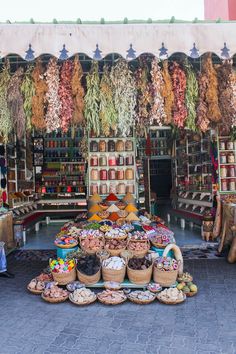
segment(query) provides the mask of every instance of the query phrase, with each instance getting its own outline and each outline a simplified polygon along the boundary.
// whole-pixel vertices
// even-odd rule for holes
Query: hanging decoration
[[[61,124],[60,120],[61,104],[58,92],[59,90],[59,68],[57,64],[57,60],[55,58],[51,58],[49,61],[46,72],[46,81],[48,88],[48,90],[46,94],[47,104],[46,123],[47,132],[49,133],[60,128]]]
[[[7,101],[10,112],[13,125],[16,131],[17,137],[20,141],[24,135],[25,129],[25,114],[23,106],[23,97],[21,91],[21,86],[23,79],[24,71],[22,67],[19,67],[12,76],[9,82],[7,93]]]
[[[196,119],[197,115],[196,111],[196,107],[198,99],[198,82],[192,66],[188,61],[187,58],[184,64],[186,72],[186,76],[187,80],[186,85],[185,102],[187,110],[187,116],[185,124],[186,128],[192,131],[196,131]]]
[[[134,122],[136,115],[135,111],[136,101],[136,88],[135,81],[127,63],[124,59],[119,59],[117,63],[113,66],[110,74],[114,92],[114,103],[117,114],[118,129],[123,136],[128,136],[130,132],[130,128],[134,126]]]
[[[174,96],[172,86],[171,76],[170,76],[168,68],[168,61],[166,60],[164,61],[163,62],[163,71],[162,69],[163,84],[161,92],[162,96],[164,100],[164,107],[166,115],[166,117],[164,123],[167,124],[167,125],[172,123],[172,112],[174,101]]]
[[[94,61],[93,60],[91,69],[89,73],[86,78],[87,88],[87,92],[85,96],[85,108],[84,113],[87,124],[87,128],[95,133],[96,136],[99,136],[100,132],[99,108],[100,98],[100,82],[98,70],[98,62]]]
[[[20,89],[24,99],[24,104],[23,104],[26,120],[26,132],[31,131],[32,127],[31,120],[32,122],[32,98],[35,94],[35,87],[32,75],[34,68],[31,64],[27,69],[25,73],[23,81]]]
[[[110,130],[111,129],[116,131],[117,129],[117,113],[115,109],[114,102],[113,92],[110,77],[110,73],[108,67],[105,65],[103,69],[103,73],[100,84],[100,109],[99,114],[101,125],[101,129],[103,133],[105,136],[109,136]]]
[[[13,127],[10,113],[9,108],[7,102],[7,89],[11,78],[9,70],[9,63],[10,62],[6,61],[0,73],[0,136],[3,137],[3,142],[6,143],[8,142],[8,137]]]
[[[32,124],[36,130],[42,130],[46,128],[45,113],[45,97],[48,89],[47,86],[46,82],[44,78],[43,68],[40,60],[39,59],[36,61],[36,65],[33,70],[32,75],[35,90],[35,94],[32,98]]]
[[[207,75],[203,72],[200,72],[198,76],[199,97],[198,101],[197,110],[197,125],[200,130],[204,133],[205,132],[209,129],[210,121],[208,118],[207,112],[208,112],[206,100],[206,94],[209,83]]]
[[[164,107],[164,100],[161,93],[162,93],[164,83],[161,70],[159,65],[158,62],[159,62],[157,58],[153,58],[151,66],[151,77],[152,85],[153,99],[153,103],[151,111],[150,122],[151,126],[154,123],[159,126],[163,125],[163,124],[166,119],[166,115]]]
[[[73,67],[72,78],[71,82],[72,94],[74,108],[73,113],[73,124],[81,124],[84,118],[84,112],[83,114],[84,108],[84,89],[81,82],[83,76],[83,72],[82,67],[77,54],[74,59],[74,63]]]
[[[63,62],[60,73],[60,80],[58,94],[60,99],[61,105],[60,115],[61,121],[61,128],[63,132],[67,132],[70,124],[72,122],[73,106],[72,91],[71,86],[72,74],[73,66],[72,62],[68,60],[68,61]]]
[[[174,62],[172,65],[171,70],[171,76],[174,95],[173,117],[173,123],[179,128],[183,128],[187,117],[187,110],[185,104],[186,81],[186,76],[184,71],[180,66],[178,63]]]

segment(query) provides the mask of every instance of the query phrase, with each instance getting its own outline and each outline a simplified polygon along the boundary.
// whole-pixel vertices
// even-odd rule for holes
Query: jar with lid
[[[235,191],[235,178],[234,180],[233,178],[229,180],[229,190],[231,191]]]
[[[232,141],[227,141],[227,150],[233,150],[234,148],[234,142]]]
[[[102,195],[107,194],[107,184],[105,183],[101,183],[100,186],[100,194]]]
[[[110,183],[109,189],[109,193],[113,193],[116,194],[116,184],[114,183]]]
[[[91,175],[91,180],[95,180],[95,181],[99,180],[99,171],[96,169],[91,169],[91,173],[90,177]]]
[[[96,155],[92,155],[90,161],[90,165],[93,166],[98,166],[98,156]]]
[[[93,139],[90,143],[90,151],[93,152],[98,152],[98,142],[94,140]]]
[[[117,159],[117,166],[124,166],[124,156],[123,155],[119,155]]]
[[[110,156],[109,154],[108,161],[109,166],[116,166],[116,158],[115,154],[111,154]]]
[[[225,145],[225,141],[221,140],[219,143],[219,146],[220,150],[225,150],[226,146]]]
[[[117,172],[117,180],[123,180],[124,178],[124,170],[122,169],[118,169]]]
[[[226,154],[225,153],[221,153],[220,156],[220,163],[224,163],[222,164],[227,163],[227,162]]]
[[[235,166],[234,165],[230,165],[229,168],[229,177],[235,177]]]
[[[100,140],[99,143],[99,151],[102,152],[106,152],[106,141],[104,140]]]
[[[102,155],[104,154],[100,155],[99,160],[99,166],[107,166],[107,159],[106,155]]]
[[[124,141],[122,140],[117,140],[116,145],[116,151],[121,152],[125,151],[124,150]]]
[[[115,152],[115,141],[113,140],[109,140],[108,143],[108,152]]]
[[[109,169],[108,174],[109,181],[110,180],[116,180],[116,170],[114,169]]]
[[[235,157],[233,152],[231,153],[229,153],[227,157],[228,159],[228,163],[234,163],[235,161]]]
[[[131,140],[127,140],[125,143],[125,150],[128,151],[133,151],[133,141]]]
[[[125,172],[125,179],[129,180],[133,180],[134,178],[134,170],[131,168],[127,168]]]
[[[134,194],[134,184],[130,182],[129,181],[126,187],[126,193],[129,193]]]
[[[117,193],[120,194],[125,194],[125,192],[126,188],[125,183],[119,183],[117,187]]]
[[[132,154],[130,154],[126,156],[126,164],[127,166],[135,164],[134,163],[134,158]]]
[[[96,194],[98,194],[98,184],[96,183],[91,183],[90,188],[90,193],[91,195]]]
[[[220,170],[220,177],[223,178],[227,177],[227,167],[225,165],[221,165]]]
[[[108,176],[107,170],[105,169],[101,169],[100,172],[100,180],[107,180]]]
[[[227,191],[228,190],[227,183],[227,179],[222,179],[221,182],[221,187],[222,191]]]

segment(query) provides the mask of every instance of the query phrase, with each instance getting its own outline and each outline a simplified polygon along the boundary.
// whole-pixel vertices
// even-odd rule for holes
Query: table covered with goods
[[[113,193],[104,200],[98,195],[93,195],[90,199],[88,205],[88,217],[78,221],[66,223],[56,236],[55,243],[58,249],[57,259],[49,259],[49,267],[29,283],[27,287],[32,294],[41,294],[42,299],[51,303],[63,302],[67,300],[76,305],[88,305],[98,301],[103,304],[112,305],[121,304],[127,300],[139,304],[147,304],[157,300],[161,303],[168,304],[178,304],[184,302],[187,297],[196,295],[198,290],[191,275],[183,270],[183,260],[181,252],[175,241],[174,234],[164,223],[160,218],[138,210],[132,195],[127,193],[121,201]]]

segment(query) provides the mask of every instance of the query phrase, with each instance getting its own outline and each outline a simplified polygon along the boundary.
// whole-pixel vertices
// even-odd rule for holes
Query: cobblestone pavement
[[[107,307],[98,303],[85,307],[77,307],[68,302],[60,304],[47,304],[38,296],[29,294],[25,288],[27,283],[45,267],[46,262],[39,262],[19,261],[9,256],[9,271],[15,272],[15,279],[0,279],[0,354],[16,353],[23,354],[31,353],[44,354],[56,353],[85,354],[108,354],[152,354],[156,353],[165,354],[190,354],[195,353],[218,354],[236,354],[236,265],[227,264],[225,260],[190,260],[185,262],[185,269],[191,272],[200,290],[197,296],[190,298],[183,304],[175,306],[169,306],[156,302],[145,306],[137,305],[127,302],[119,306]]]

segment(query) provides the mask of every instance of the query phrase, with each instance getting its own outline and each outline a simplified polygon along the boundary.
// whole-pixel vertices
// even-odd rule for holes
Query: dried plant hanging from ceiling
[[[171,71],[170,69],[171,74],[172,84],[174,96],[174,103],[172,112],[173,114],[173,124],[179,128],[183,128],[184,127],[187,116],[187,110],[185,104],[186,81],[186,76],[184,71],[177,62],[173,62],[171,66]]]
[[[59,96],[61,106],[60,113],[60,117],[61,123],[60,121],[61,128],[63,132],[67,132],[70,125],[72,123],[73,107],[72,89],[71,86],[72,74],[73,66],[72,62],[70,60],[63,62],[60,72],[60,78],[58,94]]]
[[[23,96],[24,100],[24,104],[23,104],[26,120],[26,132],[30,132],[32,128],[32,99],[35,94],[35,87],[32,75],[34,69],[33,65],[29,65],[25,73],[24,78],[21,85],[21,92]]]
[[[11,78],[9,70],[9,63],[10,62],[6,61],[0,73],[0,134],[3,138],[3,142],[7,143],[9,135],[12,130],[13,127],[10,112],[7,101],[7,91],[9,83]]]
[[[71,84],[73,101],[74,108],[73,113],[73,124],[77,125],[82,123],[84,118],[84,89],[81,82],[83,76],[83,72],[82,67],[77,54],[74,59],[74,62],[72,76]]]
[[[187,110],[187,116],[185,124],[186,128],[192,131],[196,131],[197,130],[196,121],[197,114],[196,110],[198,98],[198,83],[197,78],[192,66],[188,61],[187,58],[184,63],[184,65],[186,73],[186,77],[187,81],[186,83],[185,102]]]
[[[34,84],[35,92],[34,96],[32,98],[32,126],[37,130],[43,130],[46,128],[45,113],[45,99],[48,88],[47,85],[44,75],[44,71],[40,60],[39,58],[36,62],[36,65],[32,73],[32,76]]]

